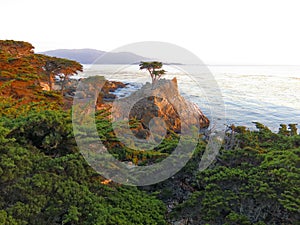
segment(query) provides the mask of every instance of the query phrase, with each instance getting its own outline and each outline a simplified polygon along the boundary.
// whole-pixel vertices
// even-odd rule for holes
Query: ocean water
[[[264,124],[274,131],[277,131],[281,123],[285,124],[294,123],[300,124],[300,66],[204,66],[182,65],[168,65],[163,68],[168,71],[164,78],[169,79],[176,77],[181,94],[198,105],[203,112],[212,120],[222,125],[245,125],[251,129],[255,128],[253,122],[259,122]],[[98,75],[103,75],[110,80],[116,80],[128,83],[128,87],[118,91],[115,93],[121,98],[127,96],[145,83],[150,81],[150,77],[146,71],[140,71],[138,65],[84,65],[84,71],[78,76],[83,77]]]

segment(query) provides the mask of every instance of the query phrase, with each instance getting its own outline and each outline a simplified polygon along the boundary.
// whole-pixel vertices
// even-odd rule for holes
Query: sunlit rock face
[[[125,119],[130,119],[134,118],[141,121],[143,127],[146,131],[152,128],[157,130],[164,129],[179,133],[183,130],[188,130],[194,126],[198,128],[207,128],[209,125],[209,120],[201,111],[196,104],[188,101],[180,95],[177,83],[177,79],[173,78],[172,80],[161,79],[153,86],[148,83],[139,90],[135,92],[126,98],[120,99],[118,103],[115,104],[114,114],[116,117],[121,116]],[[160,119],[153,119],[158,118]]]

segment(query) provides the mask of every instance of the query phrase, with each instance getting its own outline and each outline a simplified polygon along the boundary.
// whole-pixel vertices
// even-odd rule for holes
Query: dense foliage
[[[103,184],[104,178],[98,175],[85,161],[76,148],[73,137],[69,114],[60,110],[51,111],[32,112],[27,116],[21,116],[14,120],[3,118],[0,124],[0,224],[90,224],[165,224],[163,203],[154,197],[143,192],[134,187],[125,187],[113,184],[109,185]]]
[[[231,131],[227,135],[227,141],[220,153],[215,163],[207,170],[196,173],[192,180],[191,185],[193,189],[188,198],[180,203],[173,212],[173,216],[189,220],[194,224],[287,224],[299,224],[300,217],[300,138],[294,125],[290,123],[290,129],[287,130],[285,125],[282,125],[279,134],[275,134],[262,124],[256,123],[258,131],[252,131],[248,130],[244,127],[231,127]]]

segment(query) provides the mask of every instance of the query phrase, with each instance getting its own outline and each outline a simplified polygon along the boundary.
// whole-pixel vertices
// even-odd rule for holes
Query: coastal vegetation
[[[41,83],[45,82],[51,86],[50,77],[60,74],[71,75],[82,69],[76,62],[35,54],[32,45],[26,42],[0,41],[0,224],[10,225],[73,224],[206,224],[250,225],[277,224],[300,224],[300,136],[295,124],[282,124],[277,132],[272,131],[262,124],[256,123],[256,131],[240,126],[229,125],[220,153],[207,170],[199,171],[198,167],[209,137],[202,134],[190,160],[177,174],[162,182],[150,186],[135,187],[118,184],[108,180],[97,173],[87,164],[76,145],[72,128],[71,107],[66,107],[67,98],[63,93],[67,90],[43,90]],[[137,165],[149,165],[165,158],[176,148],[181,133],[171,132],[156,148],[150,151],[135,150],[122,144],[115,136],[111,119],[107,116],[109,108],[100,108],[95,116],[97,130],[100,138],[109,151],[118,159]],[[142,123],[133,117],[129,123],[133,132]],[[44,67],[50,61],[49,68]]]
[[[291,129],[274,133],[260,123],[256,123],[257,130],[251,131],[243,127],[237,127],[231,126],[228,131],[224,144],[214,164],[208,169],[204,171],[197,171],[197,164],[192,164],[193,160],[186,165],[188,173],[183,172],[182,176],[189,173],[194,174],[187,179],[186,176],[183,184],[188,185],[191,191],[186,199],[181,199],[170,215],[178,219],[192,221],[192,224],[293,224],[299,224],[300,208],[300,137],[294,129],[294,125],[289,126]],[[175,193],[170,192],[169,196]]]

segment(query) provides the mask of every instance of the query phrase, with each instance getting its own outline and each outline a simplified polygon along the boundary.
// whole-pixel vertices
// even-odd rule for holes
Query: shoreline
[[[281,119],[277,118],[277,119],[273,118],[276,121],[280,120],[280,122],[274,122],[271,118],[273,117],[272,113],[271,115],[264,115],[264,114],[260,116],[264,119],[260,120],[259,119],[246,121],[245,123],[245,119],[241,120],[239,119],[237,120],[238,116],[234,119],[226,117],[222,120],[230,121],[228,123],[224,124],[224,129],[229,126],[233,125],[238,126],[242,126],[246,127],[252,131],[256,129],[254,123],[256,122],[261,123],[267,126],[274,132],[278,132],[281,124],[297,124],[298,129],[300,129],[300,120],[298,123],[294,120],[282,122],[285,119]],[[116,96],[116,99],[121,99],[127,97],[131,94],[140,89],[146,83],[126,82],[122,81],[126,86],[121,88],[117,88],[112,92],[109,93]],[[204,112],[206,112],[206,109],[202,106],[193,101],[188,94],[184,93],[181,93],[191,101],[197,104],[203,111]],[[115,82],[121,82],[116,79],[113,79],[110,81]],[[210,114],[208,110],[206,114],[209,117]],[[231,112],[226,115],[231,115],[234,113],[232,112]],[[291,109],[287,108],[285,109],[287,112]],[[78,80],[79,79],[74,79],[76,77],[75,76],[71,79]],[[267,124],[262,121],[268,121],[268,123]],[[84,80],[87,77],[83,77]]]

